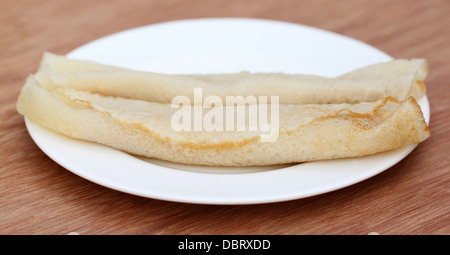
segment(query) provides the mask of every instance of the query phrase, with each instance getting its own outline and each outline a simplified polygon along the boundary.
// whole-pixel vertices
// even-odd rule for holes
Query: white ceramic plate
[[[86,44],[68,54],[70,58],[94,60],[98,62],[146,71],[169,73],[218,73],[247,71],[298,73],[334,76],[367,65],[392,59],[386,54],[368,45],[353,39],[329,32],[305,26],[283,22],[251,19],[219,18],[176,21],[140,27],[117,33]],[[27,128],[34,141],[49,157],[70,171],[95,183],[120,191],[151,198],[181,202],[211,204],[241,204],[264,203],[297,199],[328,192],[348,186],[373,176],[389,168],[407,156],[416,146],[412,146],[367,157],[278,166],[241,168],[198,167],[175,164],[157,160],[138,158],[102,145],[71,139],[38,126],[26,119]],[[419,103],[428,122],[429,106],[427,98],[423,97]]]

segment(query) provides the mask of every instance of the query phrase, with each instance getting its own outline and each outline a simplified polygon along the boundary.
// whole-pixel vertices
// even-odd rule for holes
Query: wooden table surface
[[[326,0],[307,1],[287,0],[229,0],[211,1],[205,0],[99,1],[1,0],[0,5],[0,133],[0,234],[52,234],[63,235],[73,232],[84,234],[355,234],[365,235],[371,232],[382,234],[450,234],[450,163],[449,159],[450,131],[450,0],[383,0],[379,1],[365,0],[344,1]],[[88,181],[68,171],[53,161],[36,146],[26,130],[23,117],[16,112],[14,104],[28,74],[35,72],[43,51],[64,54],[92,40],[126,29],[165,21],[205,17],[246,17],[279,20],[308,25],[336,32],[368,43],[396,58],[425,58],[429,61],[430,73],[426,81],[431,108],[431,137],[421,144],[406,158],[388,170],[367,180],[337,191],[302,199],[268,204],[246,205],[200,205],[164,201],[135,196],[110,189]]]

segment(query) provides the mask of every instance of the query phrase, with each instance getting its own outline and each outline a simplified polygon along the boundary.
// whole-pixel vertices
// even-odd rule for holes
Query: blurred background
[[[436,24],[448,21],[447,15],[450,11],[450,3],[446,0],[345,0],[341,1],[325,0],[175,0],[80,0],[76,1],[62,0],[55,1],[43,0],[1,0],[0,5],[0,55],[2,60],[6,55],[17,57],[16,62],[36,57],[45,50],[57,53],[65,53],[90,41],[118,31],[144,25],[173,20],[212,17],[247,17],[280,20],[312,26],[340,33],[368,43],[396,57],[427,57],[420,54],[430,47],[439,48],[448,42],[449,25],[446,31],[442,31],[443,27]],[[433,37],[433,45],[426,43]]]

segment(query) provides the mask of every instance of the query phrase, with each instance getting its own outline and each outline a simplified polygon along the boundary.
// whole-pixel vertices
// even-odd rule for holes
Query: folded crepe
[[[340,76],[331,78],[311,75],[276,73],[258,73],[244,72],[229,74],[204,74],[178,75],[136,71],[97,63],[91,61],[75,60],[62,56],[49,53],[45,53],[41,62],[39,70],[35,77],[44,86],[48,88],[59,86],[111,96],[142,100],[151,102],[170,103],[174,97],[181,95],[188,96],[193,103],[194,88],[201,88],[204,97],[211,96],[219,96],[224,102],[226,96],[279,96],[279,104],[330,104],[372,102],[390,97],[402,102],[411,96],[418,99],[424,95],[426,91],[424,81],[428,73],[426,59],[414,59],[410,60],[398,59],[361,68]]]
[[[260,129],[253,131],[175,131],[171,125],[171,118],[179,109],[171,107],[170,103],[160,103],[151,101],[166,101],[170,98],[151,97],[158,87],[170,86],[163,94],[178,95],[184,91],[182,86],[213,86],[218,89],[220,82],[206,82],[207,77],[217,80],[223,79],[215,76],[205,76],[200,78],[192,78],[197,76],[167,76],[156,74],[141,73],[119,69],[113,71],[106,67],[87,64],[76,61],[67,60],[69,64],[56,65],[51,69],[61,78],[50,82],[33,75],[28,78],[17,101],[17,111],[33,122],[54,131],[67,136],[106,145],[132,154],[161,159],[179,163],[215,166],[244,166],[281,164],[351,157],[359,157],[418,143],[426,139],[430,134],[419,106],[412,95],[403,102],[388,96],[382,100],[352,104],[343,103],[335,104],[279,104],[279,134],[274,142],[260,142],[264,132]],[[304,87],[312,81],[319,86],[330,85],[323,78],[313,77],[303,80],[298,87]],[[273,96],[272,88],[279,93],[293,89],[288,81],[286,89],[281,86],[257,87]],[[359,80],[361,76],[351,72],[345,76],[345,82],[338,81],[336,87],[343,86],[352,79]],[[368,100],[365,93],[360,99],[347,98],[344,93],[338,93],[336,101],[350,101]],[[138,87],[145,87],[152,93],[146,93],[145,98],[141,98]],[[263,81],[267,77],[263,75],[251,79],[253,85],[258,80]],[[119,83],[125,83],[126,89],[119,89]],[[136,94],[126,94],[130,88],[135,90]],[[236,74],[236,80],[240,80],[241,75],[247,76],[249,74]],[[286,102],[300,100],[294,96]],[[234,86],[244,81],[237,81],[228,86]],[[326,103],[335,102],[327,96]],[[273,79],[284,80],[275,74]],[[217,90],[226,94],[227,90]],[[365,73],[363,69],[355,72]],[[160,80],[154,77],[165,77]],[[148,85],[148,81],[156,82]]]

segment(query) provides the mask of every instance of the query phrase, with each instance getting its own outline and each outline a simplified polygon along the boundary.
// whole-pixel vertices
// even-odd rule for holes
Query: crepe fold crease
[[[284,103],[279,105],[279,133],[276,141],[264,143],[260,141],[263,130],[225,132],[221,131],[175,132],[171,126],[171,118],[177,109],[172,108],[169,102],[137,97],[126,93],[126,89],[119,89],[119,83],[108,86],[114,79],[120,76],[123,81],[137,79],[135,74],[113,74],[114,67],[105,67],[92,63],[92,66],[75,61],[78,65],[54,64],[54,67],[44,64],[37,74],[29,76],[19,96],[17,103],[17,111],[31,121],[56,132],[70,137],[103,144],[132,154],[166,160],[178,163],[215,166],[246,166],[279,164],[364,156],[419,143],[426,139],[430,134],[421,110],[413,95],[400,99],[388,95],[374,101],[353,103],[311,104],[292,104]],[[415,77],[425,77],[419,72],[413,72]],[[75,81],[66,75],[80,76]],[[171,88],[176,90],[178,84],[170,84]],[[101,79],[89,77],[90,73],[95,77],[106,77]],[[412,91],[416,91],[410,87],[405,95]],[[203,77],[199,80],[206,80],[211,78]],[[211,75],[212,79],[220,79]]]

